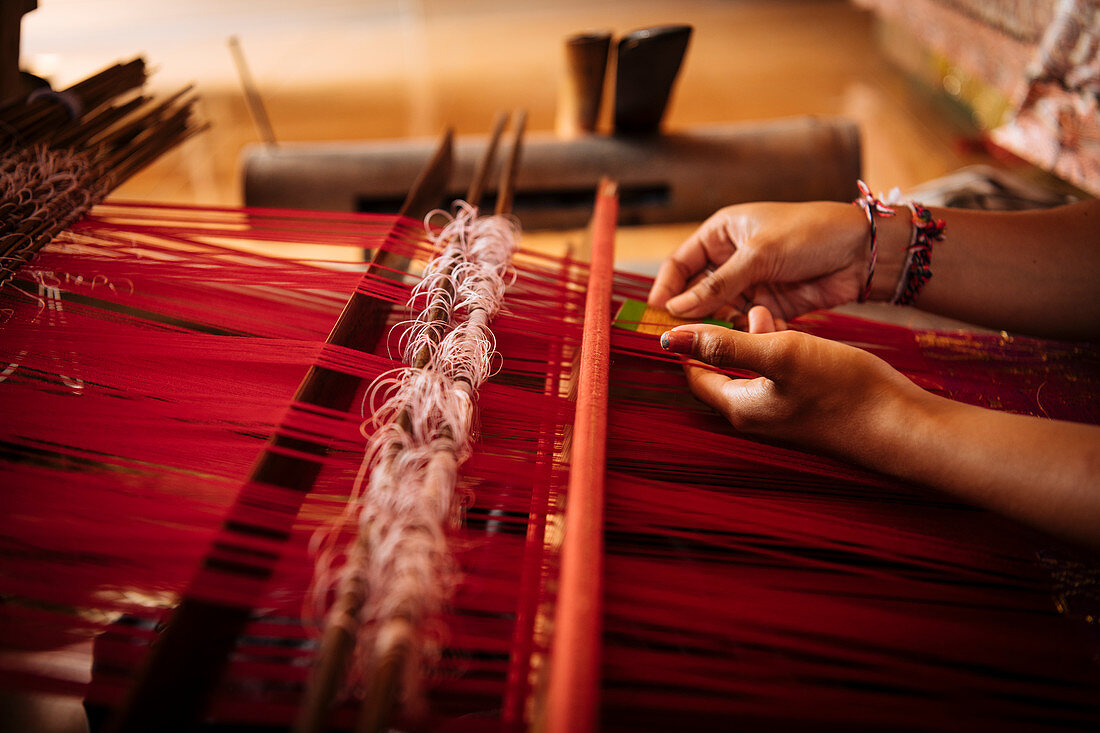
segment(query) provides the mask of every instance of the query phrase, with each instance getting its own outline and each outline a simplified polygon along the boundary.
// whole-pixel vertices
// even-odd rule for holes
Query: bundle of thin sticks
[[[139,58],[124,64],[117,64],[61,91],[41,89],[0,109],[0,251],[0,288],[10,281],[14,273],[47,243],[72,224],[122,182],[200,129],[192,119],[194,97],[187,88],[158,103],[141,94],[147,76],[144,61]]]

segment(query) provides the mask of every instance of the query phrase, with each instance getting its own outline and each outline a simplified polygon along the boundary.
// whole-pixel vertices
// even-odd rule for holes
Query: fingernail
[[[684,331],[674,330],[663,333],[660,340],[661,347],[665,350],[680,354],[692,354],[695,337],[694,331]]]

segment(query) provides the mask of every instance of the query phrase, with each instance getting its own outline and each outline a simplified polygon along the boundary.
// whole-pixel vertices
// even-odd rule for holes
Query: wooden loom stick
[[[281,425],[274,431],[233,505],[214,544],[157,643],[129,698],[108,729],[123,732],[190,730],[196,725],[226,664],[230,652],[252,613],[252,608],[211,598],[206,591],[229,579],[240,585],[252,585],[259,594],[270,578],[297,511],[319,473],[326,448],[322,443],[283,434]],[[365,351],[373,350],[383,332],[390,306],[356,290],[350,298],[325,343]],[[293,399],[293,405],[310,405],[344,411],[351,405],[360,383],[359,377],[315,365],[308,370]],[[453,131],[447,128],[432,159],[416,181],[400,212],[406,216],[421,216],[436,205],[442,195],[452,168]],[[282,508],[276,519],[268,511],[262,524],[251,519],[252,506],[268,504],[262,495],[274,488],[281,489]],[[363,277],[386,272],[396,258],[379,249]],[[256,540],[267,541],[268,552],[255,550]]]
[[[501,136],[509,118],[509,114],[502,110],[496,116],[486,149],[479,163],[467,192],[466,201],[478,208],[489,177]]]
[[[515,180],[518,170],[527,115],[525,110],[519,110],[517,114],[512,148],[508,159],[502,167],[495,212],[497,214],[510,214],[512,210],[515,190]]]
[[[401,692],[400,681],[409,662],[409,657],[413,648],[412,636],[415,632],[413,625],[404,616],[394,615],[380,625],[372,664],[370,686],[359,716],[356,729],[359,733],[380,733],[386,730]],[[501,169],[496,210],[497,214],[509,214],[513,200],[515,175],[518,169],[527,113],[521,109],[517,114],[512,144],[508,157]],[[480,314],[472,313],[471,318]]]
[[[333,704],[346,672],[348,660],[354,648],[359,615],[366,598],[363,589],[355,587],[344,590],[335,603],[343,618],[340,623],[329,623],[323,633],[316,663],[307,685],[305,695],[293,730],[297,733],[315,733],[325,729]],[[492,167],[493,160],[508,117],[506,113],[500,113],[497,117],[489,144],[468,189],[467,201],[477,207]],[[450,290],[438,295],[428,307],[433,311],[430,321],[439,321],[447,309],[443,303],[451,298]],[[397,693],[395,676],[381,694],[383,700],[393,700]],[[413,368],[424,368],[430,355],[425,349],[414,356]],[[391,629],[389,636],[395,643],[408,637],[409,629]],[[409,417],[406,409],[396,419],[408,423]],[[438,341],[442,335],[433,329],[428,335]]]
[[[265,144],[270,145],[276,145],[276,138],[262,98],[252,76],[245,57],[239,39],[235,34],[228,39],[228,44],[236,66],[245,97],[246,104]]]
[[[618,209],[617,184],[604,178],[599,185],[593,219],[593,250],[586,302],[573,437],[562,559],[550,662],[550,678],[545,717],[547,733],[589,733],[597,729],[603,574],[603,524],[606,441],[609,387],[611,308],[615,231]]]

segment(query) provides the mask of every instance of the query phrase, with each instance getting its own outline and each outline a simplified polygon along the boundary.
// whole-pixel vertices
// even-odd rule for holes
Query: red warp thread
[[[681,372],[650,336],[614,331],[608,429],[600,730],[819,728],[965,730],[977,723],[1009,731],[1098,725],[1097,671],[1068,589],[1055,607],[1050,571],[1035,555],[1063,550],[995,516],[829,459],[744,438],[687,393]],[[375,245],[388,220],[348,215],[319,215],[311,232],[302,214],[116,205],[101,209],[40,258],[15,290],[2,295],[0,473],[6,503],[0,515],[0,678],[9,687],[85,695],[91,704],[117,704],[213,536],[255,457],[359,277],[327,266],[240,253],[232,247],[280,233],[286,243],[317,244],[330,234],[348,248]],[[503,370],[480,391],[480,438],[461,478],[466,523],[450,538],[465,580],[436,630],[447,648],[431,675],[427,730],[523,729],[535,671],[545,662],[558,568],[556,539],[569,470],[559,453],[574,410],[561,390],[580,340],[586,266],[521,252],[518,278],[494,324]],[[294,407],[287,430],[329,438],[321,473],[295,519],[261,598],[237,581],[213,584],[211,592],[255,609],[210,712],[214,721],[287,725],[308,672],[315,642],[299,617],[312,568],[308,538],[342,510],[362,445],[359,410],[325,412]],[[891,362],[923,387],[966,402],[1067,419],[1100,422],[1100,356],[1094,346],[991,336],[919,332],[824,313],[797,320],[796,328],[857,343]],[[395,339],[371,353],[325,352],[326,366],[369,379],[393,367]],[[249,521],[282,511],[287,497],[254,485]],[[648,279],[619,272],[614,279],[614,298],[645,296]],[[426,259],[423,243],[412,232],[394,247]],[[355,705],[339,710],[335,724],[351,726]],[[259,536],[243,549],[266,553],[270,540]]]

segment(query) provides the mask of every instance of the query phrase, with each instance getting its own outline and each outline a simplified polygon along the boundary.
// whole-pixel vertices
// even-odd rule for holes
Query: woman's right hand
[[[648,299],[651,305],[662,307],[680,318],[702,318],[727,306],[746,312],[752,304],[766,305],[773,314],[786,320],[807,312],[856,300],[866,283],[870,257],[869,227],[865,213],[857,206],[835,202],[755,203],[724,207],[708,219],[662,265]]]
[[[771,332],[776,325],[765,308],[755,307],[748,316],[751,334],[702,323],[677,327],[661,336],[664,349],[693,358],[684,364],[690,389],[698,398],[723,414],[739,432],[791,443],[812,451],[825,453],[901,479],[930,486],[977,505],[984,506],[1090,548],[1100,549],[1100,427],[1002,412],[958,402],[925,391],[876,356],[857,347],[795,331]],[[760,376],[733,378],[704,365],[750,372]]]

